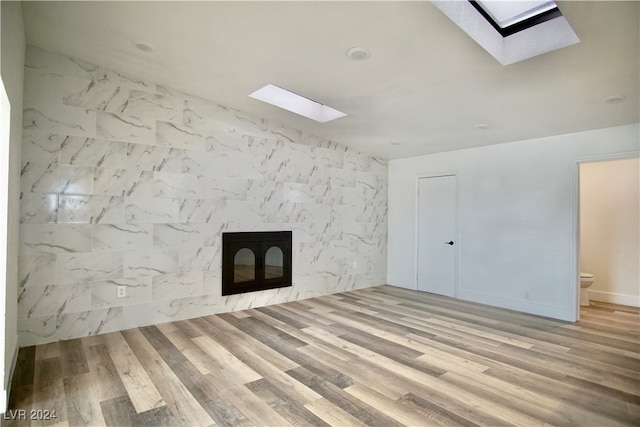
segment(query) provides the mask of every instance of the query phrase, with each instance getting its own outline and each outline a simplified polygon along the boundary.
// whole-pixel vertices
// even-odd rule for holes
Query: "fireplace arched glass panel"
[[[237,283],[252,281],[256,279],[255,275],[256,257],[253,251],[248,248],[242,248],[235,253],[234,260],[234,282]]]
[[[276,278],[283,277],[284,255],[282,249],[277,246],[272,246],[265,252],[265,279],[272,279]]]

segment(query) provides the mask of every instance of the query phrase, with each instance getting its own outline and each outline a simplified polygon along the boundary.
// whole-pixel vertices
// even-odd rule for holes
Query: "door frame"
[[[456,243],[454,253],[455,260],[454,283],[454,298],[458,298],[459,276],[460,265],[459,256],[460,239],[459,226],[459,219],[460,211],[459,207],[460,181],[460,170],[447,170],[443,171],[422,173],[416,175],[414,182],[415,187],[414,192],[414,228],[415,232],[414,245],[414,252],[415,256],[414,263],[414,289],[418,291],[419,276],[418,278],[419,249],[419,180],[426,178],[435,178],[449,176],[455,176],[455,231],[454,240]]]
[[[572,234],[570,251],[573,268],[570,286],[570,293],[574,298],[574,303],[571,307],[570,316],[574,322],[580,320],[580,260],[581,256],[580,215],[580,164],[587,163],[593,163],[620,160],[631,159],[640,157],[640,151],[633,151],[611,154],[603,154],[580,157],[573,159],[571,181],[571,206]]]

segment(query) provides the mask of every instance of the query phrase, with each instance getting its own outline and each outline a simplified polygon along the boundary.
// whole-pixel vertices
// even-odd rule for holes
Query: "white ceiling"
[[[640,1],[559,1],[559,5],[580,39],[581,43],[508,66],[502,66],[429,2],[335,2],[23,2],[27,43],[146,79],[333,140],[380,157],[397,158],[639,122]],[[247,95],[270,82],[347,113],[347,117],[321,124],[252,99]],[[369,60],[353,61],[346,56],[347,49],[359,45],[372,51]],[[154,46],[154,52],[143,53],[132,44],[140,39]],[[601,101],[607,96],[625,96],[624,102],[609,105]],[[477,130],[478,124],[489,124],[491,129]]]

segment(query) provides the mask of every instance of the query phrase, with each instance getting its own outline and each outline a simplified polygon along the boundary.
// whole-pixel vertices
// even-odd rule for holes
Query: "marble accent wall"
[[[383,284],[386,280],[387,198],[387,161],[363,155],[337,143],[301,133],[171,89],[38,48],[28,46],[25,67],[24,125],[21,180],[20,283],[18,302],[20,344],[24,346],[277,303]],[[221,297],[221,233],[225,231],[293,230],[293,287]],[[117,286],[126,286],[127,298],[116,298]]]

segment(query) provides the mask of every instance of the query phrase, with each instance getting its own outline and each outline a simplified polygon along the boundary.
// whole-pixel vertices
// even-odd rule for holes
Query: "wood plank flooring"
[[[604,426],[640,425],[640,315],[638,309],[596,302],[582,310],[580,323],[567,323],[398,288],[383,286],[313,299],[159,325],[20,349],[12,387],[9,411],[3,415],[3,425],[218,426],[398,426],[553,425]],[[43,419],[55,412],[56,419]]]

